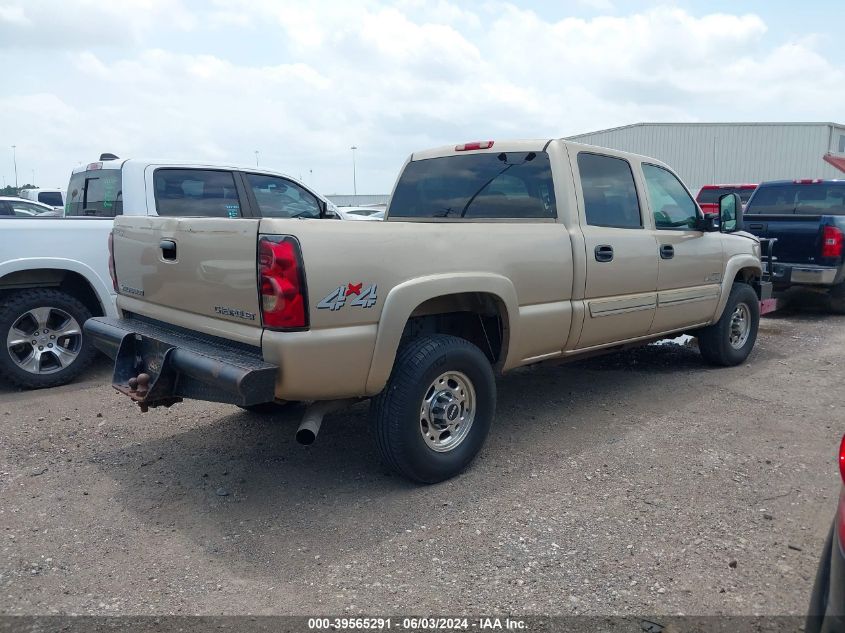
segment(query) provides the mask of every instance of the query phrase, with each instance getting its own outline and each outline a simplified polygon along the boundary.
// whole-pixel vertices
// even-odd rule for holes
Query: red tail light
[[[304,274],[298,241],[293,236],[262,236],[259,241],[258,259],[262,322],[264,327],[281,330],[292,329],[308,328],[308,316]]]
[[[455,151],[465,151],[485,149],[490,149],[494,145],[494,141],[490,140],[489,141],[471,142],[460,145],[455,145]]]
[[[839,456],[839,464],[840,474],[844,485],[845,483],[845,436],[844,434],[840,445]]]
[[[822,257],[827,258],[837,258],[842,255],[843,247],[843,234],[841,230],[834,226],[826,225],[823,230],[822,243]]]
[[[838,534],[841,547],[845,550],[845,436],[843,436],[840,446],[839,455],[839,465],[841,478],[844,486],[840,494],[838,513]]]
[[[116,271],[114,255],[114,237],[113,232],[110,232],[108,238],[108,249],[109,255],[108,262],[109,270],[113,286],[115,292],[118,292],[118,284],[116,275]]]

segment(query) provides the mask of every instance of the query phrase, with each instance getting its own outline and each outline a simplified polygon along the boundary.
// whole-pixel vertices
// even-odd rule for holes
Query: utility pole
[[[18,178],[17,174],[16,155],[16,145],[11,145],[11,147],[13,151],[13,159],[15,178],[15,188],[17,191],[18,187]]]
[[[352,151],[353,173],[353,195],[357,196],[357,185],[356,170],[356,166],[355,153],[358,148],[354,145],[350,147]]]
[[[259,165],[259,150],[255,150],[254,153],[255,154],[256,166],[257,168]]]

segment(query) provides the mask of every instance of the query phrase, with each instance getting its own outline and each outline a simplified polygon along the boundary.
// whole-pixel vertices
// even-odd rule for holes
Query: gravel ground
[[[819,553],[833,514],[839,483],[835,455],[845,423],[840,405],[844,372],[845,318],[810,312],[788,312],[764,319],[758,344],[747,365],[726,369],[705,367],[693,346],[661,345],[566,365],[525,368],[499,381],[497,422],[479,459],[463,476],[436,486],[416,487],[385,470],[368,435],[365,404],[327,418],[317,444],[305,449],[293,441],[297,418],[266,419],[226,406],[193,401],[143,414],[108,386],[109,366],[101,360],[83,382],[46,391],[19,392],[0,386],[0,614],[399,614],[403,613],[624,614],[800,614],[805,611]]]

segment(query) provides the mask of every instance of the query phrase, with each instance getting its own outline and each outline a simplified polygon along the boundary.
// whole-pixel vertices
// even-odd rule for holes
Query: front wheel
[[[385,462],[396,471],[417,482],[434,483],[453,477],[464,469],[476,456],[488,435],[495,409],[496,391],[491,363],[480,349],[464,339],[448,335],[433,335],[414,339],[400,348],[391,375],[385,388],[371,403],[371,424],[379,450]]]
[[[758,296],[748,284],[736,283],[732,288],[721,317],[716,323],[699,331],[698,336],[699,349],[703,357],[712,364],[724,366],[733,366],[744,362],[750,353],[755,343],[759,325],[760,312]]]

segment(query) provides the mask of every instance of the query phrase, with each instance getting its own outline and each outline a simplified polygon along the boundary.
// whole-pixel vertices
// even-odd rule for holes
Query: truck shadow
[[[432,486],[417,486],[389,472],[381,462],[368,431],[366,402],[326,418],[317,442],[308,448],[297,445],[293,436],[299,420],[295,412],[267,419],[240,411],[198,422],[190,430],[149,440],[96,456],[97,465],[118,484],[115,500],[151,529],[176,532],[192,541],[205,555],[225,559],[227,565],[246,574],[281,573],[297,579],[319,573],[320,566],[420,527],[408,519],[426,509],[430,525],[472,517],[477,505],[493,490],[514,485],[512,477],[528,476],[534,467],[532,457],[540,450],[573,457],[613,435],[617,440],[646,416],[664,414],[665,404],[653,395],[665,391],[664,371],[675,371],[679,378],[673,382],[673,397],[681,400],[699,398],[707,369],[695,349],[673,346],[655,346],[566,365],[525,368],[500,381],[497,418],[484,450],[471,469],[453,480]],[[639,418],[625,413],[635,401]],[[202,410],[202,402],[183,405]]]

